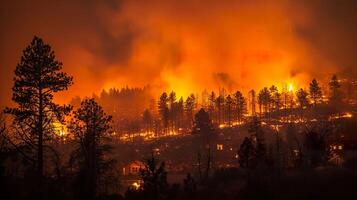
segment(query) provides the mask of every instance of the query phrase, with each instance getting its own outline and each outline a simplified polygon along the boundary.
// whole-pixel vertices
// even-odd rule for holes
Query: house
[[[130,163],[123,167],[122,173],[124,176],[133,175],[139,175],[140,169],[143,169],[145,167],[144,163],[143,163],[139,161],[134,161]]]
[[[331,143],[329,146],[330,148],[330,159],[331,163],[336,164],[334,165],[341,166],[345,161],[352,160],[357,160],[357,140],[352,138],[344,138],[340,140],[341,141]]]

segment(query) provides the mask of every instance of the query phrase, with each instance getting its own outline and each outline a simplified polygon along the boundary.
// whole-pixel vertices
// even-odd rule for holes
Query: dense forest
[[[51,47],[38,37],[34,37],[31,43],[26,47],[14,73],[12,99],[15,106],[5,108],[1,115],[0,126],[0,186],[3,199],[217,199],[352,199],[357,197],[355,190],[357,178],[356,94],[357,80],[341,79],[336,75],[332,75],[325,92],[317,79],[312,79],[308,88],[293,88],[289,84],[279,90],[275,85],[265,87],[258,91],[252,90],[245,96],[242,91],[228,92],[222,88],[217,92],[204,92],[200,95],[192,94],[184,98],[176,95],[175,91],[165,92],[155,98],[150,91],[150,87],[103,90],[99,95],[84,98],[76,97],[67,105],[56,104],[53,96],[69,89],[76,78],[62,71],[62,64],[56,57]],[[122,169],[126,164],[136,160],[142,163],[136,174],[137,182],[125,186],[126,177]],[[177,174],[182,175],[179,180],[170,180]]]

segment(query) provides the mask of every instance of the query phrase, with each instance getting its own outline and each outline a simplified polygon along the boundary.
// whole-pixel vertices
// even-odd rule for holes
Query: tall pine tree
[[[40,187],[44,173],[44,165],[45,153],[48,146],[48,142],[55,137],[53,123],[58,121],[63,122],[64,116],[70,112],[71,108],[69,105],[58,105],[53,100],[54,94],[67,89],[72,83],[72,77],[61,71],[62,69],[62,63],[56,59],[54,52],[48,44],[44,43],[42,39],[35,36],[30,44],[23,52],[21,59],[16,68],[15,73],[12,99],[18,106],[11,108],[6,108],[5,112],[13,115],[13,122],[17,135],[21,142],[15,145],[22,145],[27,147],[28,151],[20,153],[24,156],[35,166]]]
[[[94,199],[99,194],[105,183],[107,183],[110,179],[115,177],[110,172],[112,171],[115,161],[107,157],[111,151],[112,147],[109,143],[104,141],[109,141],[109,136],[111,128],[111,124],[112,117],[104,112],[101,106],[93,99],[85,99],[81,104],[80,108],[74,112],[74,118],[68,127],[71,132],[74,136],[74,141],[76,145],[76,148],[72,155],[73,160],[78,164],[79,174],[78,181],[79,179],[79,194],[78,198],[82,199]],[[112,180],[113,184],[117,180]]]
[[[236,114],[237,118],[239,123],[242,122],[243,115],[246,114],[247,110],[246,105],[246,99],[245,99],[240,91],[237,91],[234,95],[234,102]]]
[[[341,96],[341,92],[340,89],[341,85],[336,75],[333,75],[329,83],[330,95],[330,103],[334,104],[338,103],[341,99],[340,100]]]
[[[304,89],[300,88],[296,93],[297,100],[300,108],[300,116],[302,121],[303,115],[303,111],[307,106],[308,108],[309,103],[308,98],[307,99],[308,95],[308,94]]]
[[[322,92],[321,88],[318,83],[316,79],[313,79],[311,83],[310,84],[309,88],[310,96],[313,101],[313,105],[315,106],[321,102],[322,100]]]

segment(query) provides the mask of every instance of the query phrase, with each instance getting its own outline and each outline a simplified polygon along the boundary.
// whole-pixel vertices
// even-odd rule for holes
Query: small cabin
[[[122,174],[126,176],[131,175],[139,175],[140,169],[143,169],[145,167],[144,163],[143,163],[139,161],[134,161],[130,163],[123,167]]]

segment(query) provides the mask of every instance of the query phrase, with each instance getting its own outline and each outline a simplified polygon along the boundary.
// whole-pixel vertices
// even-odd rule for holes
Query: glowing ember
[[[132,185],[132,187],[136,190],[138,190],[140,187],[140,183],[136,182],[135,181]]]
[[[354,116],[350,113],[345,113],[344,117],[348,118],[352,118]]]
[[[226,124],[220,124],[219,127],[221,129],[225,128],[226,126],[227,128]]]
[[[329,120],[337,119],[348,118],[352,118],[353,116],[353,114],[348,112],[345,112],[347,113],[333,115],[329,117]]]

